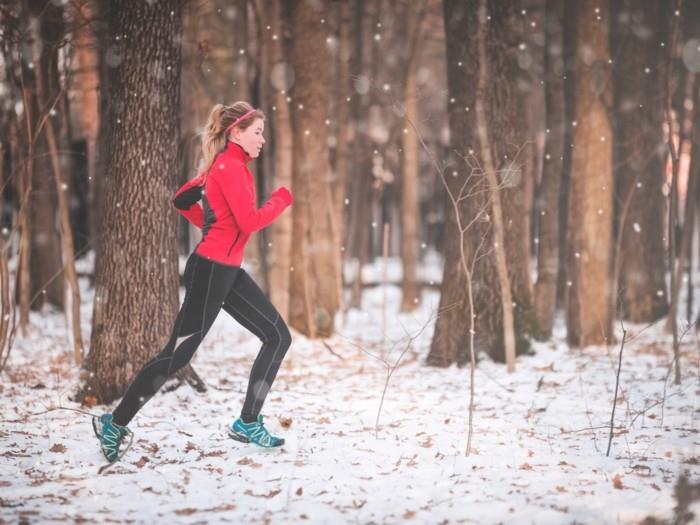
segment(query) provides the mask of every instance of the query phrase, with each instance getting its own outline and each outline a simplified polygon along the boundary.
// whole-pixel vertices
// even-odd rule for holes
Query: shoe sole
[[[97,416],[93,416],[92,419],[92,425],[94,433],[98,440],[100,439],[101,433],[101,425],[99,421],[99,417]]]
[[[250,443],[250,439],[249,438],[234,431],[233,430],[232,428],[228,427],[228,435],[230,438],[243,443]]]

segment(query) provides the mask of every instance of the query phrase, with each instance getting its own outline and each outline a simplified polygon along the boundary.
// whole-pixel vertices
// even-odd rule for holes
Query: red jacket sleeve
[[[217,181],[220,185],[222,193],[239,226],[244,233],[253,233],[263,228],[271,223],[291,204],[293,199],[291,193],[285,188],[281,188],[273,192],[270,197],[261,208],[256,208],[255,194],[252,177],[241,164],[236,164],[221,174]]]
[[[173,199],[173,203],[179,213],[185,217],[189,222],[202,229],[204,222],[204,214],[203,209],[200,203],[204,180],[202,174],[194,179],[190,180],[178,189]]]

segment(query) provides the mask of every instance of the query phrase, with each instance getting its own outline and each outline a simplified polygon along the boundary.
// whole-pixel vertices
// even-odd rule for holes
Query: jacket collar
[[[226,153],[229,154],[247,164],[252,159],[244,149],[238,144],[232,141],[228,141],[226,147]]]

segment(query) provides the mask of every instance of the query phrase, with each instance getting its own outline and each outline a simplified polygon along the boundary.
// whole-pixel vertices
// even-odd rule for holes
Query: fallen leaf
[[[556,490],[561,493],[566,492],[567,492],[567,489],[563,486],[558,485],[557,487],[556,485]]]
[[[403,516],[403,519],[410,519],[414,517],[416,513],[415,511],[406,510],[406,511]]]
[[[291,417],[285,417],[283,416],[278,418],[281,427],[286,429],[291,427],[293,421]]]
[[[271,498],[275,496],[281,492],[282,491],[278,489],[276,490],[271,490],[269,493],[265,494],[254,494],[251,489],[247,489],[243,494],[247,495],[260,498]]]
[[[522,470],[532,470],[533,468],[530,464],[526,463],[523,463],[519,468]]]
[[[301,496],[303,493],[303,489],[300,487],[299,487],[296,492],[297,497],[298,496]]]
[[[98,401],[96,397],[91,395],[85,395],[83,399],[82,404],[83,406],[88,407],[94,407],[97,403]]]
[[[62,444],[60,443],[56,443],[49,449],[51,452],[58,453],[63,453],[66,451],[66,447]]]
[[[622,479],[619,474],[616,474],[613,478],[613,485],[615,489],[621,490],[625,487],[624,486],[622,482]]]
[[[144,456],[143,456],[136,462],[136,466],[139,468],[141,468],[149,461],[148,457]]]

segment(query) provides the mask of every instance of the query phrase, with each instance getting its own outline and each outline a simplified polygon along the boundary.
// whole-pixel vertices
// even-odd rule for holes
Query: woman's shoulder
[[[241,160],[229,155],[221,154],[216,158],[211,167],[209,176],[212,176],[216,178],[227,178],[233,176],[245,175],[248,171],[246,166]]]

